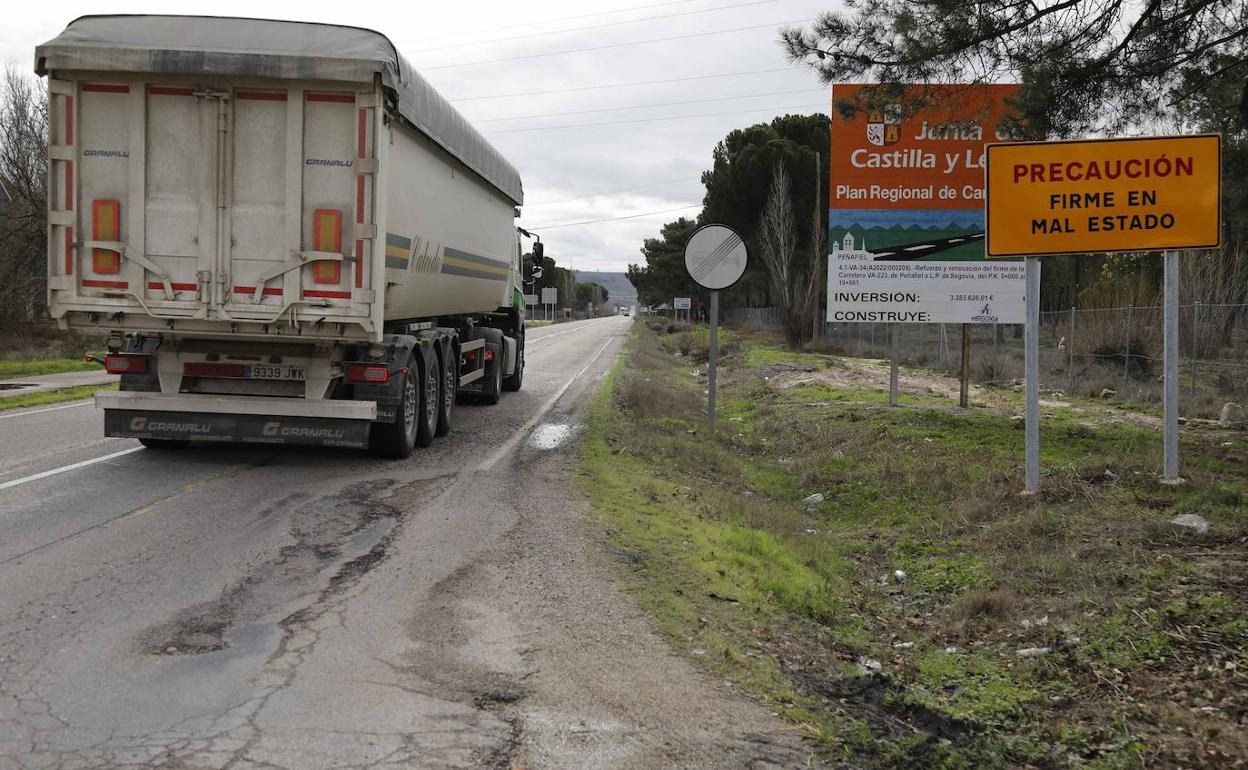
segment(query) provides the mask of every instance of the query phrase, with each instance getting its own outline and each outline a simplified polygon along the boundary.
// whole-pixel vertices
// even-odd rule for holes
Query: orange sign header
[[[833,88],[829,204],[831,210],[884,210],[981,209],[983,205],[984,145],[1010,138],[1000,134],[1000,123],[1009,111],[1005,101],[1017,93],[1017,85],[908,85],[896,102],[875,110],[858,109],[850,118],[843,117],[837,103],[856,103],[864,90],[874,87],[860,84],[836,84]],[[907,104],[921,98],[926,105],[912,112]]]
[[[987,207],[987,256],[994,257],[1036,256],[1076,253],[1202,248],[1218,248],[1221,244],[1221,135],[1209,135],[998,144],[988,146],[986,175]]]

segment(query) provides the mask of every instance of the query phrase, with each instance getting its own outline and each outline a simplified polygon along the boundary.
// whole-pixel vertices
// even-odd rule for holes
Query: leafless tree
[[[761,215],[758,233],[763,259],[767,268],[772,296],[787,344],[795,347],[808,339],[811,327],[812,296],[809,271],[800,264],[798,252],[799,237],[792,205],[790,177],[783,164],[778,161],[774,170],[769,194]]]
[[[47,227],[46,207],[48,110],[46,84],[10,64],[5,67],[0,83],[0,178],[12,201],[0,210],[0,320],[17,321],[43,317],[46,299],[46,249]]]
[[[1221,252],[1194,252],[1180,254],[1181,302],[1193,305],[1192,315],[1194,356],[1204,359],[1215,359],[1221,357],[1224,349],[1231,345],[1235,329],[1248,320],[1248,315],[1243,304],[1248,296],[1248,254],[1241,246],[1226,246]]]

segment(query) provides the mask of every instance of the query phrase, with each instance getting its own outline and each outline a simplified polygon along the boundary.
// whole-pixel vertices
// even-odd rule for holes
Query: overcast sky
[[[833,6],[833,0],[607,0],[597,3],[538,0],[525,3],[478,0],[454,3],[405,3],[402,9],[383,3],[219,1],[211,5],[214,14],[317,21],[372,27],[389,36],[419,71],[450,100],[521,170],[527,196],[520,225],[532,228],[663,211],[656,215],[543,231],[548,255],[584,270],[620,270],[641,259],[638,249],[665,221],[696,213],[702,196],[700,173],[710,167],[712,147],[730,130],[787,113],[827,112],[831,96],[811,71],[787,64],[776,41],[779,25],[806,20]],[[205,11],[204,4],[179,2],[61,2],[52,6],[10,1],[0,13],[0,59],[32,67],[34,46],[57,35],[72,18],[91,13],[192,13]]]

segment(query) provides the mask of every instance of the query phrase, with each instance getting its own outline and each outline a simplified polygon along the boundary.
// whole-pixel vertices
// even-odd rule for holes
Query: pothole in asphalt
[[[401,510],[378,498],[401,489],[391,480],[379,480],[351,485],[336,494],[299,503],[289,512],[291,542],[280,547],[274,557],[258,564],[237,579],[216,598],[181,610],[173,617],[148,629],[141,637],[141,646],[150,654],[164,656],[212,655],[247,641],[248,627],[281,612],[288,612],[291,604],[310,594],[321,594],[328,590],[339,591],[386,558],[388,541],[398,524]],[[294,614],[300,617],[309,615],[307,606]],[[338,565],[326,582],[325,571]]]
[[[530,447],[541,450],[553,450],[568,442],[578,431],[581,426],[568,424],[555,424],[547,423],[539,426],[532,433],[527,443]]]

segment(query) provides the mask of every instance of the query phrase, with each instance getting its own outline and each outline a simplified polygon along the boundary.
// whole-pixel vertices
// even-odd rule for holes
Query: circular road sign
[[[691,278],[702,287],[712,290],[720,290],[730,287],[740,279],[746,267],[748,256],[744,241],[736,231],[724,225],[713,224],[700,227],[690,238],[685,249],[684,256],[686,269]]]

